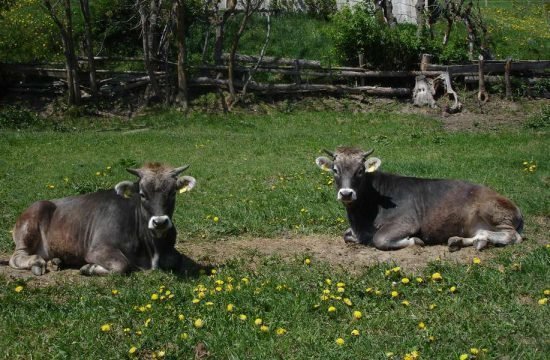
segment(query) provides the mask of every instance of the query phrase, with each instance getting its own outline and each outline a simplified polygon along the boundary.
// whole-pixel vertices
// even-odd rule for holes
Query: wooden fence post
[[[509,100],[513,99],[512,98],[512,94],[511,75],[511,66],[512,62],[511,58],[506,59],[505,68],[505,72],[504,76],[505,80],[506,98]]]
[[[484,59],[483,55],[479,55],[479,70],[478,74],[479,78],[479,84],[478,99],[481,103],[485,103],[489,100],[489,96],[487,92],[486,93],[484,74]]]

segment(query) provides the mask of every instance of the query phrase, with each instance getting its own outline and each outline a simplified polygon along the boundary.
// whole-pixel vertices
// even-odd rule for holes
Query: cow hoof
[[[93,268],[93,264],[86,264],[80,268],[80,273],[81,275],[90,276],[94,273],[92,272]]]
[[[475,240],[473,243],[474,248],[479,251],[480,251],[487,246],[488,243],[487,240]]]
[[[44,260],[40,261],[38,261],[33,264],[31,268],[32,273],[37,276],[40,276],[45,274],[46,270],[46,264]]]
[[[425,245],[424,241],[417,237],[412,237],[412,238],[414,241],[414,245],[415,245],[419,246],[424,247]]]
[[[62,264],[62,260],[58,258],[54,258],[50,260],[49,266],[52,272],[53,271],[60,271],[61,269]]]
[[[448,239],[448,247],[450,252],[455,252],[461,249],[462,245],[462,238],[460,237],[455,236]]]

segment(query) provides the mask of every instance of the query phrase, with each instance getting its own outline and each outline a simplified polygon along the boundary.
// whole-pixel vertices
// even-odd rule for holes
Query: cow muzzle
[[[356,200],[357,196],[355,190],[348,188],[343,188],[338,191],[338,195],[337,196],[338,200],[346,204],[348,204]]]
[[[169,217],[165,215],[161,215],[163,216],[152,216],[149,221],[148,223],[148,227],[150,230],[157,231],[163,231],[167,230],[172,227],[172,223]]]

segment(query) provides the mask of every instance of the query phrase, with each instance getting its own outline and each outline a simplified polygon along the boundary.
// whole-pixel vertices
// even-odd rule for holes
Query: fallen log
[[[316,92],[347,93],[345,94],[363,94],[383,96],[394,96],[403,97],[411,95],[411,90],[407,88],[394,88],[370,86],[351,87],[344,85],[312,84],[276,84],[260,83],[251,81],[248,86],[249,89],[254,90],[261,93],[270,94],[299,93]],[[228,89],[228,81],[224,79],[214,79],[206,77],[198,77],[190,81],[191,86],[211,86]],[[243,82],[234,82],[235,88],[242,88]]]
[[[321,68],[321,62],[316,60],[296,59],[283,58],[264,56],[262,59],[261,64],[276,64],[293,66],[297,64],[301,67],[310,67]],[[236,54],[234,59],[239,62],[252,63],[257,63],[259,59],[257,56],[246,55]],[[229,54],[225,53],[222,55],[222,59],[226,62],[229,58]]]
[[[477,74],[479,70],[479,62],[473,62],[475,63],[464,65],[441,65],[429,64],[426,66],[426,70],[431,71],[442,71],[447,72],[452,76]],[[548,73],[550,70],[550,60],[546,60],[542,61],[515,61],[511,64],[510,71],[512,73],[530,72],[539,73]],[[484,63],[484,71],[488,73],[504,73],[505,69],[506,61],[488,61]]]

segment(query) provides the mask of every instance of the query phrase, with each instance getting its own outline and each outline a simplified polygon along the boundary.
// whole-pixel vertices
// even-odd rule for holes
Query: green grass
[[[157,351],[165,351],[168,358],[191,358],[198,343],[203,342],[213,358],[239,359],[312,358],[322,354],[329,359],[384,358],[391,351],[397,360],[416,349],[426,359],[445,358],[456,359],[472,347],[488,350],[478,358],[503,358],[542,359],[549,351],[548,306],[537,305],[548,285],[550,249],[529,243],[494,251],[499,257],[476,266],[435,263],[420,274],[386,273],[387,264],[364,269],[360,275],[337,271],[314,259],[310,267],[302,263],[307,253],[291,262],[244,253],[243,260],[225,264],[215,276],[182,279],[170,274],[154,272],[62,283],[54,286],[36,287],[32,279],[0,279],[0,353],[6,358],[123,358],[134,345],[140,358],[149,358]],[[139,131],[97,131],[113,124],[90,123],[86,129],[62,132],[0,130],[0,253],[9,253],[14,248],[9,233],[18,214],[35,200],[60,197],[112,186],[119,181],[133,178],[123,169],[150,160],[167,162],[173,165],[192,164],[187,172],[199,181],[194,191],[179,196],[174,220],[179,232],[179,242],[203,242],[240,235],[276,238],[284,234],[331,234],[338,237],[345,228],[343,209],[337,203],[328,177],[313,164],[321,149],[346,144],[374,147],[384,170],[408,175],[467,179],[489,185],[515,201],[526,215],[526,234],[542,233],[536,219],[550,215],[548,180],[548,133],[546,129],[525,130],[520,127],[475,133],[443,131],[440,122],[429,117],[383,111],[357,115],[347,111],[216,115],[193,114],[187,117],[171,112],[149,115],[133,122],[148,127]],[[337,296],[337,281],[346,283],[344,295],[352,301],[351,307],[336,299],[320,300],[325,287]],[[150,300],[162,285],[176,296],[172,299]],[[200,304],[191,304],[200,283],[209,288]],[[263,334],[252,321],[260,316],[270,328]],[[535,172],[524,172],[524,160],[538,164]],[[428,281],[431,274],[437,271],[443,275],[443,282]],[[206,322],[202,329],[193,328],[192,322],[199,317]],[[223,280],[222,291],[211,292],[217,279]],[[362,320],[352,320],[354,310],[362,311]],[[233,315],[225,310],[229,302],[237,307]],[[150,302],[153,308],[142,313],[138,308]],[[288,334],[279,337],[274,331],[281,326]],[[112,323],[110,332],[102,332],[100,326]],[[412,280],[405,286],[399,282],[404,275]],[[354,328],[362,333],[358,338],[349,335]],[[391,300],[391,290],[399,291],[399,298]],[[346,341],[341,347],[334,342],[339,336]],[[332,315],[326,311],[332,304],[338,310]],[[415,276],[423,276],[424,283],[416,284]],[[240,313],[248,315],[246,322],[238,319]],[[231,277],[234,291],[226,291]],[[427,330],[418,329],[419,322],[425,322]],[[242,283],[243,276],[251,279],[249,284]],[[449,293],[450,286],[458,288],[456,293]],[[75,121],[60,128],[71,129]],[[20,284],[24,291],[13,291]],[[121,293],[112,296],[112,288]]]

